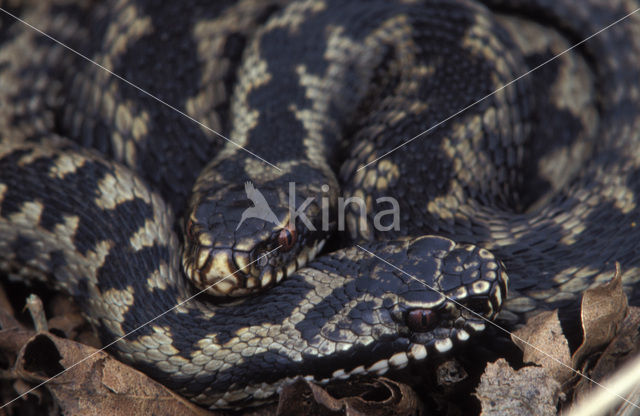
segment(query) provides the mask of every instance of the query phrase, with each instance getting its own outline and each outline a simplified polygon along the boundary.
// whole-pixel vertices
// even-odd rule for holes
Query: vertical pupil
[[[417,331],[425,331],[429,329],[433,326],[434,322],[434,316],[432,311],[424,309],[416,309],[409,312],[408,321],[410,327]]]

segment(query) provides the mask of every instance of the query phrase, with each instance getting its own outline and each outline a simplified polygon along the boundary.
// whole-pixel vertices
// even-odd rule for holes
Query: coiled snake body
[[[636,227],[640,217],[635,195],[640,190],[639,39],[636,15],[598,35],[579,48],[505,88],[500,88],[543,61],[637,8],[635,2],[596,2],[492,0],[486,5],[466,1],[332,2],[192,2],[160,8],[150,1],[124,0],[107,4],[39,3],[23,12],[26,19],[104,67],[98,68],[4,15],[0,53],[0,266],[9,275],[52,279],[58,288],[74,295],[106,343],[138,329],[112,346],[116,355],[206,407],[238,407],[270,400],[282,384],[299,375],[322,381],[387,371],[450,349],[484,327],[484,321],[459,305],[465,305],[487,318],[499,317],[515,325],[526,315],[570,301],[591,284],[609,277],[615,261],[622,263],[624,282],[632,295],[638,264]],[[350,237],[407,273],[403,274],[354,246],[314,258],[340,220],[323,218],[321,200],[335,213],[340,183],[343,194],[367,201],[364,212],[349,204],[344,211]],[[247,180],[263,195],[278,221],[276,225],[253,218],[245,220]],[[380,230],[373,201],[392,196],[399,203],[399,228]],[[270,287],[260,294],[225,302],[201,296],[182,304],[197,291],[183,274],[183,268],[199,288],[211,286],[213,295],[235,296]],[[314,198],[302,211],[315,228],[290,215],[289,182],[296,182],[294,204]],[[276,169],[185,118],[188,114],[280,168]],[[106,68],[155,96],[151,97],[104,72]],[[482,101],[443,124],[439,122],[487,95]],[[399,145],[429,129],[428,133],[387,155]],[[176,106],[184,115],[162,105],[154,97]],[[548,25],[529,22],[517,15],[533,17]],[[533,192],[545,183],[549,192]]]

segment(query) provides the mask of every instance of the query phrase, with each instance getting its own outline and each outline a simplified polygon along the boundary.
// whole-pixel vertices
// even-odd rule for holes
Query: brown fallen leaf
[[[524,367],[517,371],[511,368],[505,359],[500,359],[493,363],[488,364],[475,393],[481,404],[483,416],[511,416],[532,415],[547,416],[556,415],[556,404],[562,396],[560,384],[551,377],[544,368],[536,367]]]
[[[583,333],[582,342],[575,352],[571,354],[568,341],[563,332],[557,310],[543,312],[529,319],[526,325],[512,334],[512,340],[523,352],[523,361],[537,364],[545,368],[552,377],[563,385],[573,379],[578,374],[572,369],[578,369],[584,359],[610,342],[624,318],[627,311],[627,301],[622,288],[619,270],[617,270],[613,280],[603,285],[585,291],[581,304],[581,325]]]
[[[585,291],[581,304],[581,321],[584,337],[584,341],[573,355],[572,360],[574,366],[581,362],[583,358],[607,345],[615,336],[627,313],[628,309],[627,298],[622,288],[620,265],[616,262],[616,271],[613,279],[605,284]]]
[[[306,380],[299,378],[292,384],[283,388],[276,413],[278,416],[299,415],[345,415],[349,416],[418,415],[423,414],[423,406],[414,391],[407,385],[386,378],[382,377],[373,380],[346,382],[340,385],[340,392],[334,391],[338,388],[326,389]]]
[[[35,331],[23,327],[12,315],[13,312],[11,308],[3,309],[0,304],[0,354],[6,357],[10,364],[14,363],[18,353],[23,345],[35,334]]]
[[[38,384],[47,381],[44,385],[51,393],[65,415],[101,415],[108,414],[112,416],[138,414],[171,415],[216,415],[195,405],[138,371],[114,359],[106,353],[73,341],[59,338],[49,333],[38,333],[30,338],[20,349],[13,373],[16,378]],[[69,369],[53,379],[48,379],[65,369]],[[2,330],[0,338],[7,334]],[[82,360],[81,364],[73,365]]]
[[[563,333],[557,310],[543,312],[529,319],[526,325],[514,332],[511,336],[512,340],[523,352],[523,362],[537,364],[543,367],[552,378],[563,384],[575,375],[570,369],[572,365],[569,344]]]
[[[13,327],[8,329],[0,330],[0,352],[15,357],[11,362],[15,362],[15,358],[21,349],[36,333],[34,330],[24,328],[17,326],[19,327]],[[0,312],[0,321],[2,318],[2,312]]]
[[[603,352],[588,375],[593,380],[597,382],[601,382],[615,373],[615,371],[640,354],[640,333],[637,328],[640,328],[640,307],[631,307],[628,314],[625,318],[620,326],[619,332]],[[582,402],[597,391],[600,387],[589,380],[585,379],[580,379],[575,389],[572,402]],[[627,403],[623,403],[619,409],[619,414],[623,414],[624,409],[634,412],[638,412],[638,409]],[[638,403],[640,400],[640,392],[636,391],[625,397],[633,403]]]
[[[0,326],[5,329],[0,330],[0,361],[7,364],[2,366],[9,369],[5,370],[0,369],[0,402],[3,406],[20,395],[25,395],[20,401],[0,411],[0,415],[11,414],[60,414],[59,410],[49,395],[45,395],[42,390],[32,390],[32,386],[24,380],[15,376],[14,364],[18,354],[24,344],[35,335],[35,330],[25,328],[9,313],[14,313],[11,308],[0,308]]]
[[[99,349],[102,345],[98,336],[94,329],[86,320],[82,314],[78,305],[72,301],[69,297],[57,294],[50,299],[48,305],[47,309],[51,311],[51,316],[48,320],[49,331],[57,335],[64,334],[64,338],[75,340],[82,343]]]

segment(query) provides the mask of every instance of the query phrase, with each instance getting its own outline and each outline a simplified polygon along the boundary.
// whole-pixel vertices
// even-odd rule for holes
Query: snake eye
[[[290,226],[287,226],[280,231],[278,238],[278,242],[281,247],[280,249],[283,251],[289,251],[294,245],[297,238],[297,234],[296,229]]]
[[[406,316],[406,323],[409,328],[410,329],[415,332],[425,332],[433,328],[437,323],[437,318],[435,312],[427,309],[415,309],[408,312]]]

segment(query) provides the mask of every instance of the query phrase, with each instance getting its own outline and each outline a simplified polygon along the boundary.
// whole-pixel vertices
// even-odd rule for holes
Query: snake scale
[[[566,304],[591,285],[610,278],[615,261],[620,262],[626,289],[635,301],[640,262],[638,251],[640,211],[635,195],[640,189],[640,38],[638,16],[633,15],[522,78],[518,77],[639,7],[634,1],[471,0],[337,1],[187,1],[159,7],[151,0],[58,1],[8,5],[9,10],[102,66],[95,66],[3,13],[0,30],[0,265],[6,277],[43,280],[75,298],[106,344],[136,329],[111,347],[114,354],[201,405],[213,408],[237,408],[271,401],[281,386],[299,375],[320,382],[381,373],[448,351],[484,328],[483,317],[518,326],[527,315]],[[259,190],[275,214],[277,224],[242,218],[251,186]],[[398,201],[399,227],[377,224],[375,201],[388,196]],[[323,217],[323,203],[333,212],[343,207],[346,232],[332,238],[341,221]],[[296,184],[293,201],[312,227],[290,213],[290,181]],[[365,210],[353,204],[340,207],[340,195],[365,200]],[[234,143],[226,142],[184,115],[228,136]],[[356,242],[405,272],[390,267],[352,243]],[[107,68],[155,97],[108,74]],[[214,282],[209,294],[185,301]],[[451,115],[486,96],[474,106],[441,124]],[[327,239],[338,250],[320,253]],[[271,167],[238,145],[279,167]],[[427,129],[427,133],[388,153]],[[155,99],[174,105],[183,115]]]

